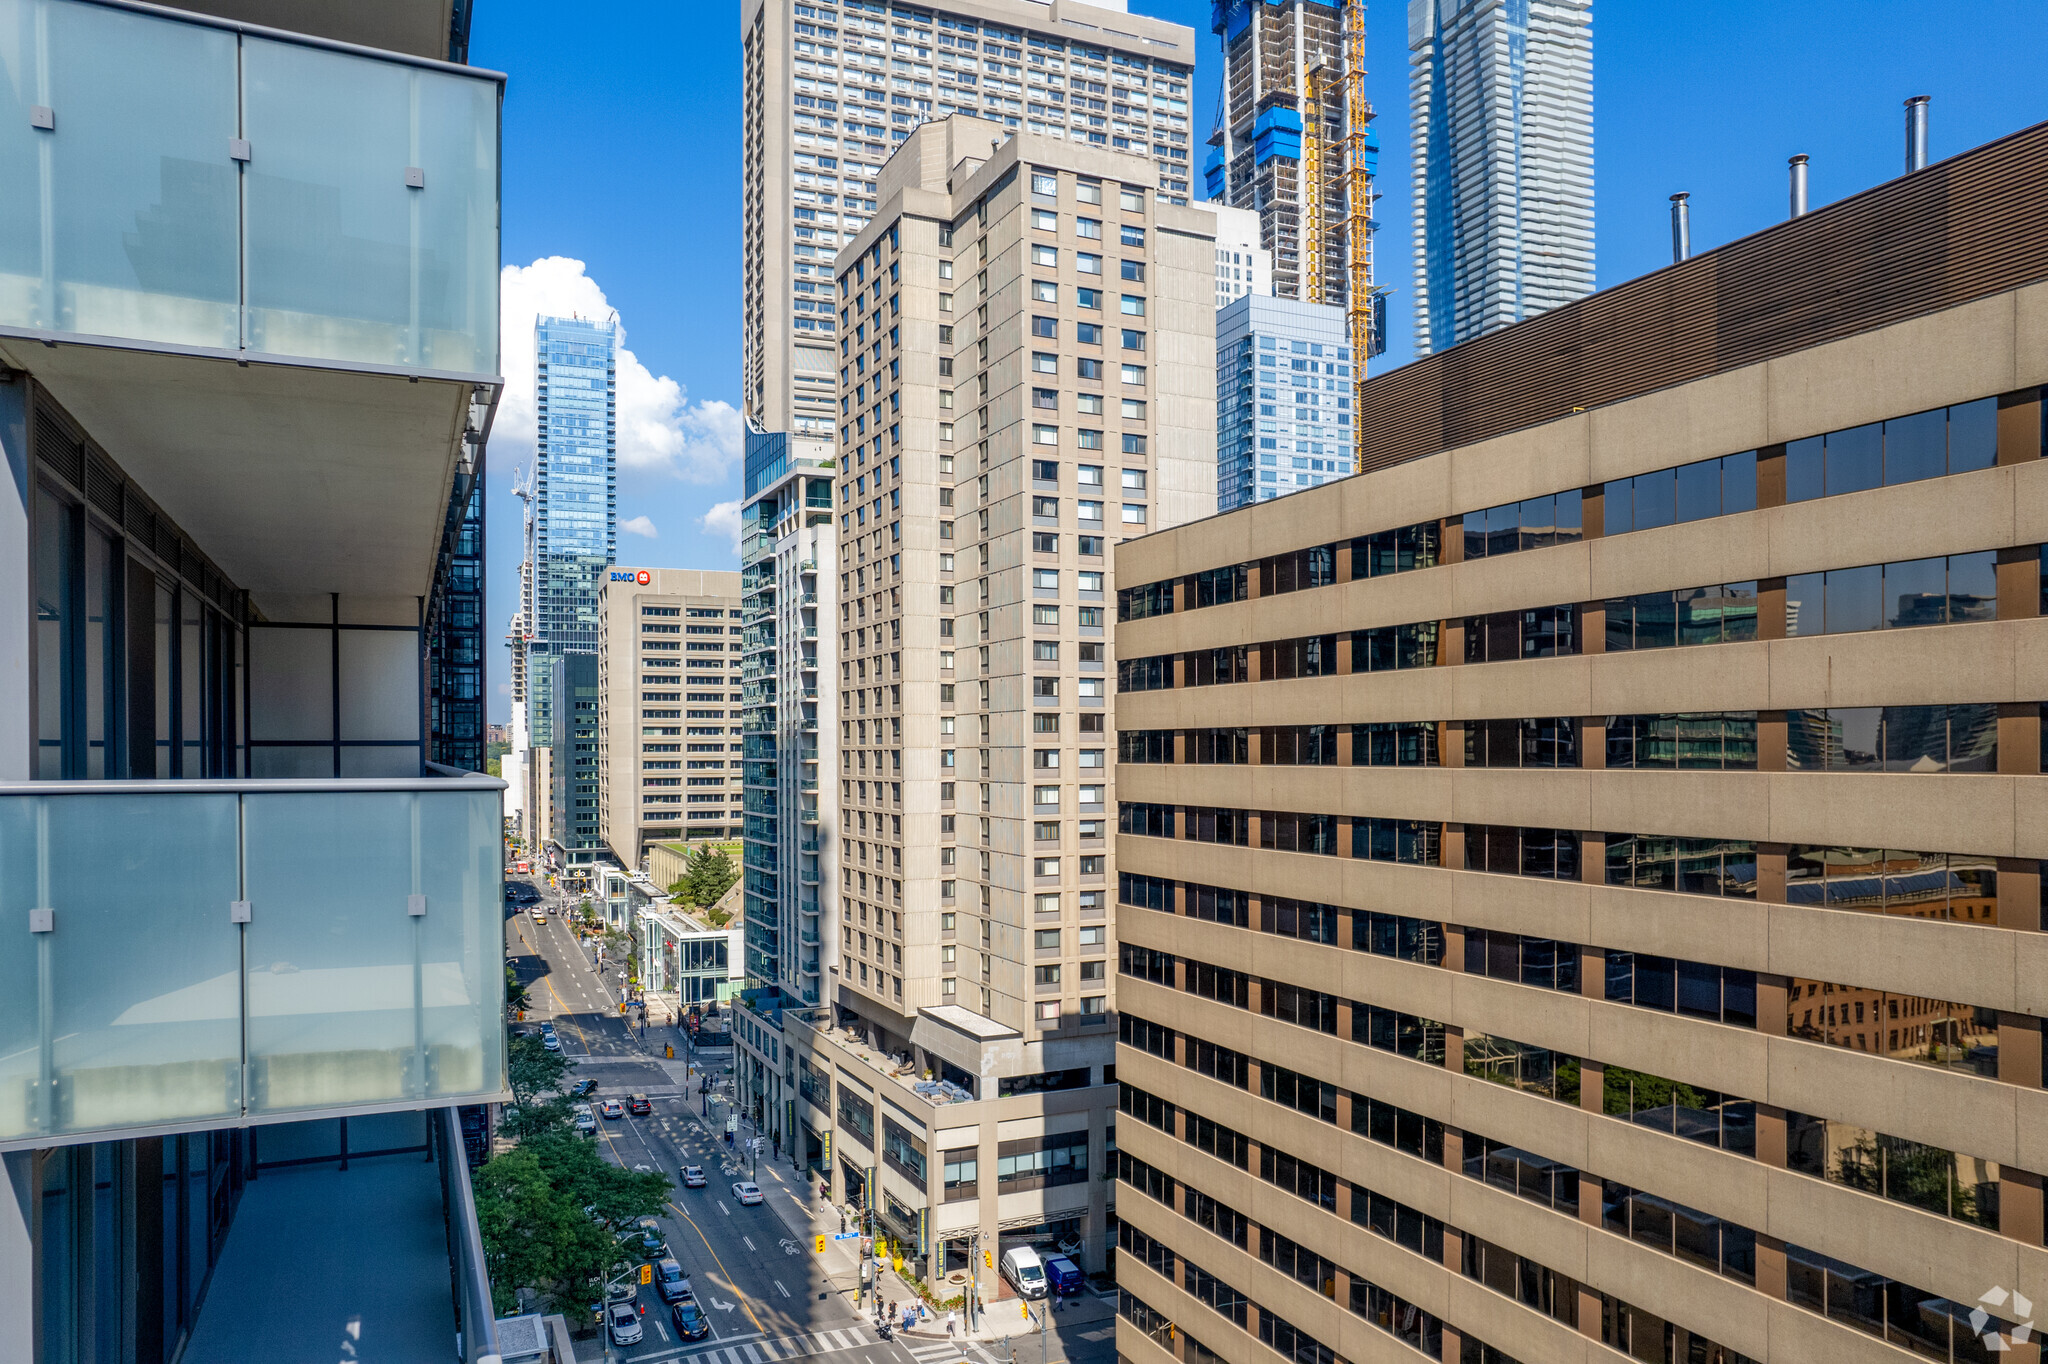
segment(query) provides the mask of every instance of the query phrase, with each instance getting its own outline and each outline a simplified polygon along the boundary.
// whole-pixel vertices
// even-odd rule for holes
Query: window
[[[1057,196],[1058,181],[1055,175],[1033,172],[1031,176],[1031,193],[1050,196]]]
[[[1101,465],[1084,464],[1077,466],[1077,481],[1081,486],[1099,488],[1103,483],[1103,469]]]
[[[1145,298],[1123,293],[1120,300],[1120,312],[1127,316],[1145,316]]]
[[[1084,522],[1101,522],[1103,515],[1103,505],[1100,501],[1084,500],[1077,500],[1077,517]]]
[[[1059,657],[1059,645],[1057,641],[1033,641],[1033,657],[1035,661],[1048,662],[1057,662]]]
[[[1146,347],[1146,336],[1145,332],[1129,329],[1121,329],[1121,345],[1123,350],[1143,352]]]
[[[1078,202],[1098,205],[1102,203],[1102,189],[1099,182],[1084,180],[1078,180],[1076,186],[1076,197]]]
[[[1123,503],[1121,507],[1121,520],[1124,525],[1145,525],[1147,518],[1147,509],[1143,504]]]
[[[1032,297],[1034,301],[1052,303],[1057,303],[1058,287],[1054,282],[1034,280],[1032,284]]]
[[[1041,808],[1056,807],[1060,804],[1060,787],[1040,785],[1034,787],[1034,806]]]
[[[1056,247],[1034,244],[1031,249],[1031,258],[1032,264],[1041,266],[1056,267],[1058,263],[1058,251]],[[951,266],[949,261],[946,265]]]
[[[1119,207],[1125,211],[1134,212],[1142,212],[1144,208],[1144,198],[1143,191],[1125,187],[1119,189]]]
[[[1033,424],[1033,444],[1043,446],[1056,446],[1058,442],[1058,430],[1056,426],[1044,424]]]
[[[1120,234],[1120,244],[1125,247],[1142,248],[1145,244],[1145,231],[1143,227],[1126,224],[1122,226]]]
[[[1031,213],[1032,227],[1037,230],[1048,231],[1057,231],[1058,217],[1056,212],[1044,209],[1033,209]],[[1097,234],[1099,236],[1099,226]]]
[[[1032,464],[1032,476],[1034,481],[1057,482],[1060,467],[1056,461],[1033,459]]]
[[[1121,414],[1124,419],[1143,421],[1146,416],[1146,403],[1143,399],[1123,398],[1121,402]]]
[[[1145,366],[1125,364],[1121,366],[1121,381],[1126,384],[1142,386],[1146,381],[1146,375]]]
[[[1081,287],[1076,289],[1076,301],[1078,306],[1088,309],[1100,310],[1102,306],[1100,289]]]
[[[1035,590],[1052,590],[1057,591],[1059,586],[1059,569],[1033,569],[1032,573],[1033,577],[1033,586]]]
[[[1032,608],[1032,620],[1034,625],[1056,627],[1059,623],[1059,607],[1055,605],[1041,605],[1035,604]]]
[[[1076,361],[1076,374],[1078,378],[1085,380],[1100,381],[1103,376],[1103,362],[1099,359],[1087,357],[1078,357]]]
[[[1101,275],[1102,271],[1102,256],[1084,252],[1076,252],[1076,269],[1080,273]]]
[[[1103,399],[1100,394],[1081,394],[1076,397],[1077,410],[1083,414],[1098,415],[1104,412]]]
[[[1103,235],[1101,220],[1078,218],[1075,221],[1075,229],[1077,237],[1092,240],[1101,240]]]
[[[1147,484],[1147,471],[1127,468],[1122,470],[1122,487],[1127,492],[1145,492]]]
[[[1033,316],[1031,326],[1031,334],[1035,337],[1056,339],[1058,334],[1056,318],[1042,316]]]
[[[1040,352],[1034,352],[1032,358],[1032,368],[1035,373],[1058,374],[1058,358],[1056,354]]]

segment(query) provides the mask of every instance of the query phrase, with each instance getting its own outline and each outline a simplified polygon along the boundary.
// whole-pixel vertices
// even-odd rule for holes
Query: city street
[[[678,1341],[666,1307],[651,1286],[639,1289],[645,1335],[642,1344],[612,1349],[616,1358],[689,1364],[785,1364],[814,1357],[840,1364],[1013,1364],[1091,1364],[1114,1355],[1113,1321],[1104,1311],[1076,1308],[1055,1318],[1052,1329],[1004,1340],[947,1342],[941,1319],[884,1343],[874,1333],[872,1306],[856,1309],[857,1241],[828,1239],[825,1254],[816,1253],[816,1234],[838,1232],[837,1216],[816,1216],[786,1161],[757,1167],[764,1203],[739,1205],[730,1187],[755,1169],[743,1145],[751,1135],[744,1122],[730,1151],[723,1142],[732,1083],[730,1047],[690,1053],[678,1030],[651,1026],[644,1041],[619,1012],[614,964],[600,977],[561,914],[564,901],[536,875],[549,923],[538,927],[524,909],[506,920],[507,951],[529,993],[528,1023],[553,1020],[573,1079],[596,1079],[593,1101],[644,1093],[654,1109],[648,1116],[599,1121],[599,1142],[615,1163],[658,1170],[677,1182],[663,1221],[671,1252],[680,1262],[711,1325],[710,1339]],[[694,1190],[681,1187],[681,1167],[693,1163],[704,1166],[710,1186]],[[600,1340],[578,1341],[582,1359],[603,1358]],[[1013,1299],[999,1304],[1005,1322],[1025,1323]],[[707,1068],[714,1085],[708,1106],[697,1085]],[[908,1298],[890,1275],[884,1282],[884,1297]],[[677,1048],[674,1060],[661,1056],[664,1044]]]

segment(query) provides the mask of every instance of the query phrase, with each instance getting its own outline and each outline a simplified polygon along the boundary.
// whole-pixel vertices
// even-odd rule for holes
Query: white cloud
[[[652,520],[644,514],[619,523],[618,530],[651,539],[658,538],[658,532]]]
[[[741,532],[741,504],[738,499],[715,504],[700,520],[700,526],[707,535],[728,537],[735,557],[739,555]]]
[[[728,476],[743,454],[743,423],[739,412],[724,400],[689,402],[685,386],[668,376],[654,376],[625,344],[626,330],[621,321],[616,365],[618,462],[624,470],[669,475],[690,483],[718,483]],[[616,316],[601,287],[587,275],[584,261],[552,255],[527,266],[505,266],[501,278],[501,360],[507,384],[493,430],[494,455],[509,453],[516,464],[531,460],[536,441],[534,322],[537,315],[606,318]]]

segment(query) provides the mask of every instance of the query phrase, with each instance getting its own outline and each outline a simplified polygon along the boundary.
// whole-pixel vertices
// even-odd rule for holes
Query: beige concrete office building
[[[1153,167],[1134,181],[1178,204],[1190,202],[1195,134],[1189,100],[1197,37],[1189,27],[1127,12],[1123,0],[951,0],[944,4],[888,5],[873,0],[740,0],[744,85],[743,411],[759,431],[829,438],[836,429],[837,329],[834,258],[876,214],[880,168],[919,124],[958,113],[983,116],[1001,127],[1147,157]]]
[[[883,1230],[934,1270],[976,1267],[990,1293],[995,1284],[975,1248],[1068,1242],[1090,1270],[1104,1266],[1114,1099],[1109,988],[1111,854],[1110,547],[1117,539],[1213,510],[1213,214],[1161,202],[1143,160],[959,116],[922,126],[882,172],[875,220],[839,258],[844,354],[838,476],[838,788],[838,960],[821,1009],[784,1016],[813,1161],[829,1164],[836,1194],[877,1208]]]
[[[2048,691],[2043,549],[2048,533],[2042,385],[2048,384],[2048,125],[2039,126],[1368,382],[1361,421],[1375,472],[1121,546],[1118,657],[1120,1222],[1118,1355],[1132,1364],[1412,1359],[1789,1363],[2040,1357],[2021,1325],[2048,1303],[2042,1179],[2048,1160],[2042,1021],[2048,1010],[2042,702]]]
[[[629,870],[643,867],[650,844],[669,839],[739,839],[741,826],[740,574],[733,571],[614,568],[607,571],[600,606],[600,682],[601,836],[619,862]]]

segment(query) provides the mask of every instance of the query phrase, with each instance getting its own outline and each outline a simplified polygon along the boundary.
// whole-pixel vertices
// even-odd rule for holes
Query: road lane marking
[[[782,1283],[778,1280],[773,1280],[774,1285],[779,1294],[785,1298],[789,1298],[790,1295]]]
[[[716,1200],[721,1214],[729,1217],[731,1215],[728,1207],[724,1204],[722,1200]]]
[[[710,1239],[687,1212],[671,1199],[666,1204],[695,1231],[725,1278],[729,1289],[735,1293],[740,1305],[759,1332],[765,1333],[765,1327],[753,1310],[749,1299],[737,1286],[737,1282],[724,1265]]]

